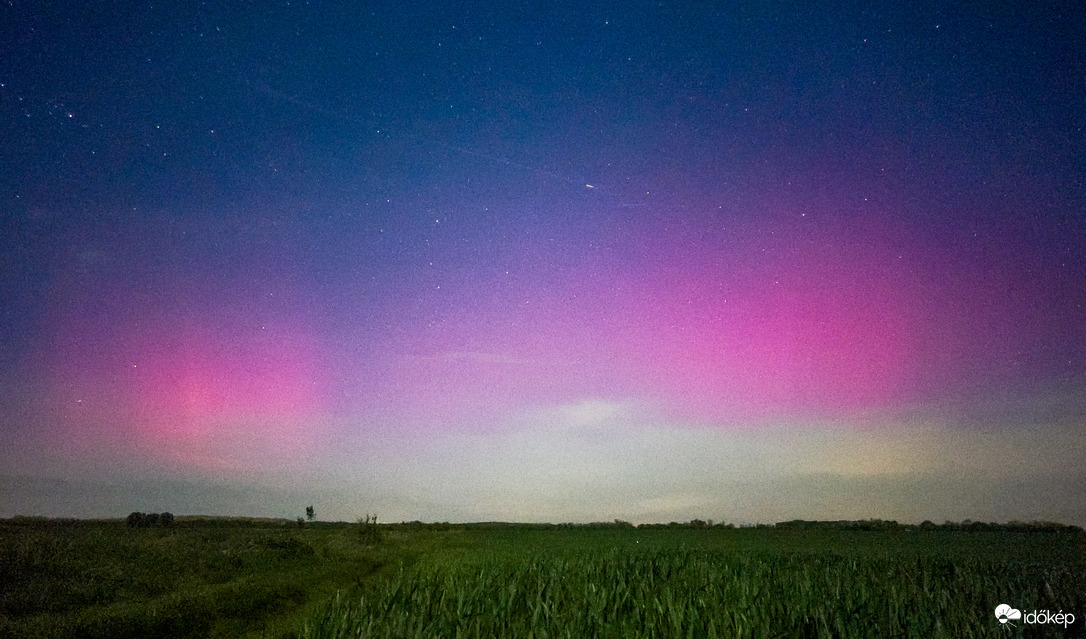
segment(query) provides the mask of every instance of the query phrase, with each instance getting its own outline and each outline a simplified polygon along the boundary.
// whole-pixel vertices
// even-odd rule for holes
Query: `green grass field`
[[[0,521],[0,637],[634,637],[931,637],[1082,636],[1086,621],[1086,537],[1077,532],[1011,532],[995,530],[861,530],[779,526],[775,528],[481,525],[382,525],[376,539],[361,525],[179,518],[170,528],[128,528],[122,521],[64,522],[24,519]],[[992,610],[1003,602],[1025,611],[1044,610],[1076,614],[1074,625],[999,625]]]

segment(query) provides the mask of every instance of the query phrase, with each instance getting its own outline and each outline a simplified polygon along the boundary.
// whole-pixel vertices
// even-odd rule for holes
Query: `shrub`
[[[360,534],[364,542],[369,545],[375,545],[381,542],[381,535],[377,523],[377,516],[367,514],[363,517],[358,519]]]
[[[167,512],[161,513],[150,513],[132,512],[126,519],[126,524],[130,527],[136,527],[171,526],[174,521],[174,514]]]

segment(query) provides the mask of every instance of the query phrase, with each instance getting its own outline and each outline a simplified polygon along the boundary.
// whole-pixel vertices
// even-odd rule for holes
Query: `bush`
[[[367,514],[363,517],[358,519],[360,534],[364,542],[369,545],[375,545],[381,542],[381,534],[377,524],[377,516]]]
[[[130,527],[151,527],[158,526],[167,527],[172,525],[174,521],[174,514],[167,512],[161,513],[150,513],[132,512],[126,519],[126,524]]]

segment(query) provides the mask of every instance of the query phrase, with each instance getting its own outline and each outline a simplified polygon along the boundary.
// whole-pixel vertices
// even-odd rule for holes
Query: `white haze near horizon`
[[[638,523],[707,519],[742,524],[791,520],[891,519],[903,522],[1047,520],[1086,526],[1086,478],[1081,470],[1086,442],[1081,397],[1053,396],[1025,407],[1013,402],[953,417],[948,410],[799,423],[785,419],[745,428],[725,428],[669,420],[637,402],[590,399],[530,409],[504,422],[504,426],[471,431],[357,436],[358,425],[345,422],[323,426],[331,445],[288,459],[273,459],[259,445],[235,453],[214,476],[165,467],[160,473],[149,472],[146,461],[123,460],[101,451],[98,466],[82,466],[38,450],[16,455],[9,446],[0,458],[7,470],[0,479],[0,516],[121,517],[132,511],[169,511],[179,514],[295,517],[314,504],[319,519],[350,521],[376,511],[383,521],[452,521],[587,522],[620,519]]]

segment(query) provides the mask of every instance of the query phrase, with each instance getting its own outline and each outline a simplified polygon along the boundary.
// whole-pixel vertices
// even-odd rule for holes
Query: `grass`
[[[183,520],[168,528],[131,529],[122,522],[25,521],[0,522],[0,637],[267,637],[292,636],[309,607],[334,595],[335,590],[379,573],[397,547],[379,547],[366,544],[350,526],[313,524],[300,529],[294,522]]]
[[[891,529],[874,531],[777,527],[753,529],[612,526],[446,525],[296,524],[292,522],[179,519],[171,528],[131,529],[116,521],[0,520],[0,637],[41,637],[598,637],[1065,636],[1063,627],[1000,627],[991,611],[1002,602],[1020,609],[1074,612],[1080,634],[1086,617],[1086,537],[1079,533]]]
[[[1086,556],[1081,535],[1024,534],[1010,532],[790,530],[766,529],[567,529],[520,527],[474,527],[443,538],[444,547],[373,587],[343,593],[309,621],[302,636],[312,639],[363,637],[910,637],[1065,636],[1064,627],[1002,627],[994,619],[994,606],[1007,601],[1022,610],[1077,611],[1079,633],[1086,607]]]

